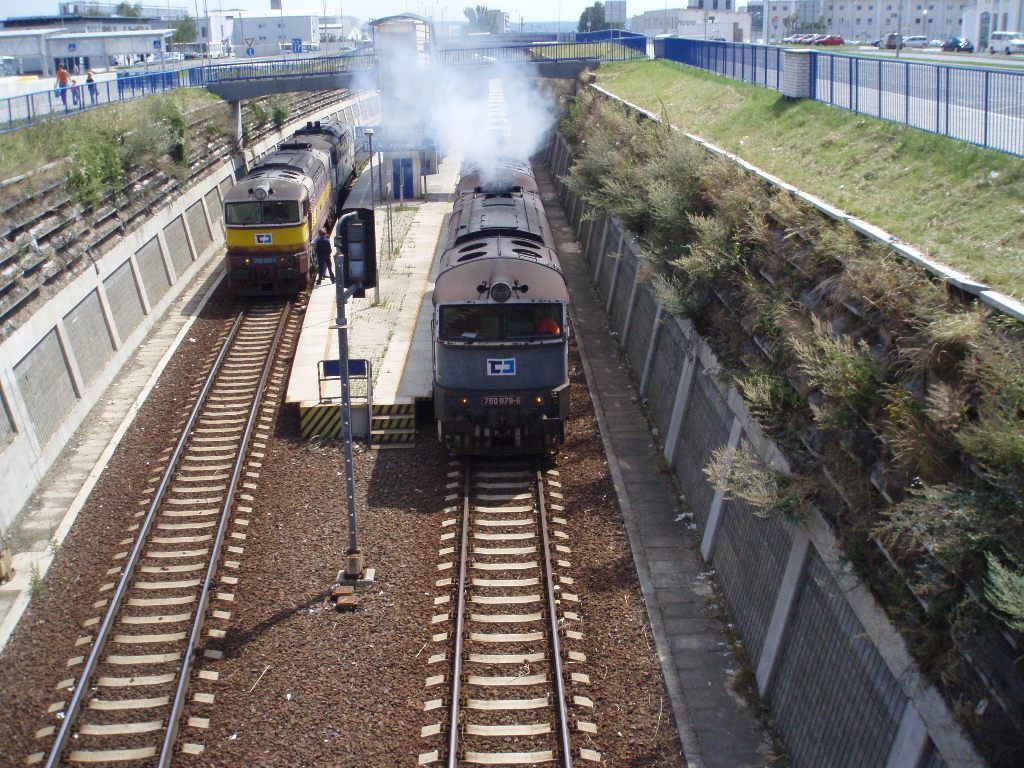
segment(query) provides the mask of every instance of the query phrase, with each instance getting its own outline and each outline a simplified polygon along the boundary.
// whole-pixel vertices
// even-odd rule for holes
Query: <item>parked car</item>
[[[900,35],[896,33],[890,33],[880,38],[876,45],[879,49],[896,50],[900,45]]]
[[[846,44],[842,35],[830,34],[821,36],[813,42],[815,45],[830,46],[837,46]]]
[[[965,38],[960,38],[952,37],[942,43],[941,50],[948,52],[964,52],[971,53],[975,50],[973,44]]]
[[[999,52],[1009,55],[1015,53],[1024,53],[1024,34],[1014,31],[995,31],[991,33],[989,40],[989,53],[993,54]]]
[[[922,35],[913,35],[903,38],[903,48],[922,48],[926,47],[928,42],[926,37]]]

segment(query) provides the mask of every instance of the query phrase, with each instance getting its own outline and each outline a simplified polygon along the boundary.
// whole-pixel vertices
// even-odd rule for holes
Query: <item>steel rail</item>
[[[243,309],[237,316],[202,388],[171,455],[167,467],[143,521],[122,575],[83,669],[46,762],[46,768],[56,768],[60,763],[61,757],[77,720],[78,713],[89,689],[89,683],[98,665],[107,640],[147,541],[159,508],[170,484],[176,467],[195,423],[198,418],[223,362],[236,336],[245,314]]]
[[[468,557],[471,465],[468,460],[465,465],[462,532],[458,583],[455,631],[455,643],[452,678],[452,704],[451,702],[447,763],[448,768],[456,768],[458,753],[457,747],[460,703],[465,594],[466,565]]]
[[[543,550],[543,565],[545,578],[549,619],[549,630],[551,634],[552,658],[556,688],[562,758],[561,762],[562,768],[572,768],[572,758],[569,734],[569,726],[558,626],[551,560],[546,511],[544,500],[542,471],[537,469],[536,478],[537,501],[540,518]]]
[[[247,457],[247,450],[262,403],[262,393],[266,387],[275,361],[277,348],[290,312],[290,304],[285,304],[255,392],[252,406],[243,433],[224,501],[208,567],[203,583],[196,611],[196,619],[189,637],[179,676],[178,684],[168,719],[164,740],[158,759],[158,768],[167,768],[170,764],[180,718],[189,686],[191,669],[200,639],[210,595],[218,568],[220,553],[225,539],[237,488]]]

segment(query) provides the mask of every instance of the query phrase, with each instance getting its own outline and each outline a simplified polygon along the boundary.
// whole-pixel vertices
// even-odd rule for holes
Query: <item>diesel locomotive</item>
[[[439,441],[452,453],[486,455],[553,453],[563,441],[569,408],[568,355],[568,293],[535,179],[527,163],[504,162],[496,169],[469,168],[460,181],[441,256],[433,294],[433,401]]]
[[[312,245],[322,227],[331,232],[337,219],[355,169],[354,146],[351,130],[339,121],[324,120],[308,123],[255,165],[224,197],[224,221],[226,230],[228,289],[237,296],[260,296],[297,293],[309,285],[315,266]]]

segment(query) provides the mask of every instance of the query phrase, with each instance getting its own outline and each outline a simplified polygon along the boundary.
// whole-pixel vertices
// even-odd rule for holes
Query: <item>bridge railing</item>
[[[0,133],[8,132],[36,122],[43,117],[54,118],[75,114],[104,105],[123,102],[184,87],[204,86],[202,67],[195,67],[190,69],[172,70],[133,75],[119,72],[116,79],[99,81],[92,84],[85,83],[84,77],[75,77],[76,85],[63,88],[54,88],[0,99]]]
[[[524,45],[499,46],[464,49],[450,49],[437,52],[440,63],[452,65],[472,64],[537,62],[557,60],[564,61],[587,59],[597,59],[601,61],[616,61],[646,58],[646,43],[641,47],[637,45],[637,39],[623,39],[576,42],[541,42]]]
[[[374,54],[363,54],[355,56],[337,56],[264,61],[258,61],[211,65],[204,68],[206,80],[206,84],[221,83],[230,81],[340,74],[358,71],[368,71],[376,68],[377,58]]]

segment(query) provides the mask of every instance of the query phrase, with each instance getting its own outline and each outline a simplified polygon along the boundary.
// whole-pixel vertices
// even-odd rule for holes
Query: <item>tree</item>
[[[129,2],[122,2],[115,8],[114,15],[125,17],[137,18],[142,17],[143,13],[141,5],[132,6]]]
[[[795,29],[798,21],[798,17],[795,13],[790,15],[784,16],[782,20],[783,24],[784,30],[787,34],[791,31]]]
[[[612,28],[612,24],[605,21],[605,8],[603,2],[597,1],[592,6],[585,8],[580,17],[578,24],[578,32],[598,31]]]
[[[475,8],[471,7],[466,7],[463,12],[469,22],[471,31],[495,34],[499,34],[503,31],[503,13],[499,10],[490,10],[486,6],[478,5]]]
[[[182,19],[171,21],[170,25],[175,31],[171,38],[171,43],[179,43],[183,44],[198,41],[198,29],[195,18],[193,19],[186,14]]]

